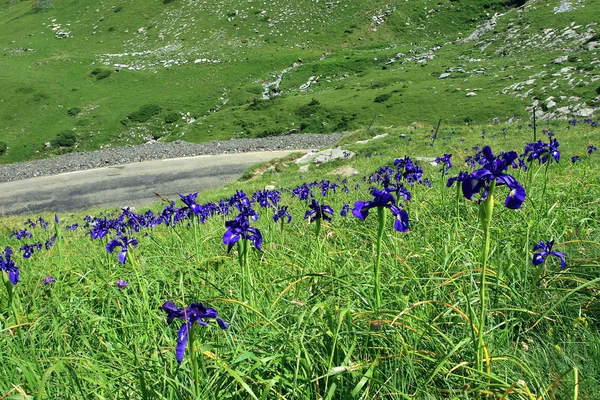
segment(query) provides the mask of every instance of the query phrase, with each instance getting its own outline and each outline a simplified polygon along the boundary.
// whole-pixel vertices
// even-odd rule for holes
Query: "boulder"
[[[359,171],[349,166],[342,166],[326,174],[327,175],[334,175],[346,177],[351,177],[359,174]]]
[[[336,160],[343,159],[349,159],[355,156],[355,153],[347,150],[342,149],[341,147],[338,147],[334,149],[329,149],[317,152],[308,153],[295,161],[296,165],[317,164],[323,164],[331,162]]]

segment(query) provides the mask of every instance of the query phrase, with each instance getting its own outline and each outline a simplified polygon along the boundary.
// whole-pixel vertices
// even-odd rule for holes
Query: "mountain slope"
[[[350,1],[286,0],[171,1],[145,0],[79,2],[55,0],[55,6],[44,13],[34,13],[29,2],[8,3],[0,8],[0,41],[4,46],[1,59],[0,140],[9,145],[0,163],[48,156],[73,148],[60,149],[56,136],[73,137],[77,150],[138,143],[151,139],[200,141],[281,134],[291,131],[326,132],[363,128],[374,120],[380,125],[408,124],[415,121],[434,123],[440,118],[449,123],[504,121],[513,116],[528,119],[528,107],[537,106],[541,118],[591,115],[598,106],[598,28],[596,24],[600,5],[593,1],[410,1]]]

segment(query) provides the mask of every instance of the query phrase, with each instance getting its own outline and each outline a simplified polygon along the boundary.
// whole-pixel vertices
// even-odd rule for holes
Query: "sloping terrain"
[[[327,132],[358,129],[373,123],[381,126],[431,123],[502,122],[515,117],[528,121],[533,106],[537,106],[540,118],[592,117],[599,107],[600,73],[598,51],[600,3],[591,0],[509,1],[360,1],[286,0],[168,1],[157,0],[95,1],[54,0],[54,7],[38,13],[29,1],[7,2],[0,7],[0,88],[0,140],[9,147],[0,158],[3,163],[50,156],[61,152],[140,143],[152,139],[200,142],[233,137],[271,136],[291,132]]]

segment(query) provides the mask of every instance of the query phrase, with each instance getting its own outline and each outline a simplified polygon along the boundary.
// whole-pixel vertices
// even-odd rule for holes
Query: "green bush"
[[[48,99],[49,97],[47,94],[43,93],[39,92],[41,93],[36,93],[33,97],[33,101],[38,102]]]
[[[104,79],[112,75],[113,70],[99,67],[94,69],[90,72],[90,75],[95,77],[97,81],[98,80]]]
[[[137,110],[127,116],[127,121],[132,122],[142,123],[148,121],[154,116],[161,112],[161,108],[158,104],[147,104],[142,106]]]
[[[4,155],[6,152],[8,148],[7,144],[4,142],[0,142],[0,155]]]
[[[53,145],[55,145],[63,147],[72,147],[76,142],[77,141],[76,136],[74,132],[69,130],[62,130],[56,137],[52,142]]]
[[[164,116],[165,123],[170,124],[179,121],[180,117],[180,114],[176,112],[171,112],[167,114]]]
[[[303,118],[307,118],[316,113],[320,110],[320,102],[314,98],[313,98],[310,103],[300,107],[297,111],[297,115]]]
[[[163,0],[163,4],[168,4],[173,2],[175,0]]]
[[[377,96],[374,100],[374,102],[378,103],[382,103],[388,100],[392,97],[392,95],[391,93],[387,93]]]
[[[597,89],[596,87],[595,93],[596,91],[596,94],[600,95],[600,85]]]
[[[123,6],[118,6],[116,7],[115,7],[113,11],[116,13],[120,12],[123,8]]]
[[[67,110],[67,114],[70,116],[74,116],[78,115],[81,111],[82,110],[78,107],[72,107],[68,109]]]

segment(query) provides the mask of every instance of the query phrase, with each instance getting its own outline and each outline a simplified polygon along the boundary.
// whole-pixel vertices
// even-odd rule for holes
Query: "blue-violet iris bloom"
[[[175,318],[183,320],[184,322],[179,330],[176,349],[176,358],[179,364],[182,362],[188,339],[189,331],[192,327],[194,323],[204,326],[208,326],[208,322],[204,319],[215,319],[221,329],[228,329],[229,327],[225,321],[218,317],[218,312],[214,308],[206,307],[201,303],[196,302],[191,304],[186,309],[180,309],[171,301],[166,301],[160,308],[167,313],[167,323],[171,324]]]
[[[541,241],[534,246],[534,252],[537,250],[541,250],[533,255],[532,264],[536,266],[544,262],[547,256],[551,255],[557,257],[561,260],[561,268],[565,268],[566,264],[565,258],[565,254],[560,252],[552,251],[552,248],[554,244],[554,240],[547,242]]]
[[[506,185],[510,190],[505,202],[506,207],[512,209],[519,209],[525,199],[526,195],[525,190],[514,177],[503,172],[518,158],[516,152],[501,153],[499,157],[495,157],[490,147],[486,146],[482,149],[486,162],[483,167],[475,171],[462,181],[462,190],[464,195],[467,199],[472,200],[473,195],[479,193],[483,189],[483,193],[481,200],[487,199],[487,194],[491,183],[495,181],[497,186]]]
[[[135,249],[138,244],[138,240],[133,237],[129,238],[125,236],[117,236],[116,238],[111,240],[106,246],[107,253],[112,253],[116,247],[121,247],[121,250],[118,255],[119,262],[122,264],[125,264],[127,255],[127,249],[128,245],[132,245]]]
[[[6,247],[4,251],[4,255],[0,254],[0,266],[2,270],[6,272],[11,283],[15,286],[19,281],[19,269],[15,264],[11,257],[13,253],[9,247]]]
[[[388,208],[395,217],[394,229],[399,232],[408,232],[409,228],[409,219],[408,214],[405,209],[398,208],[396,198],[386,190],[380,190],[372,186],[371,191],[374,200],[365,202],[361,201],[356,201],[352,212],[354,216],[364,221],[369,214],[369,210],[373,208],[380,207]]]
[[[326,214],[334,215],[333,209],[327,205],[320,205],[314,198],[309,206],[309,210],[306,211],[304,219],[308,219],[310,216],[310,223],[314,222],[317,219],[323,219],[330,222],[332,218]]]

